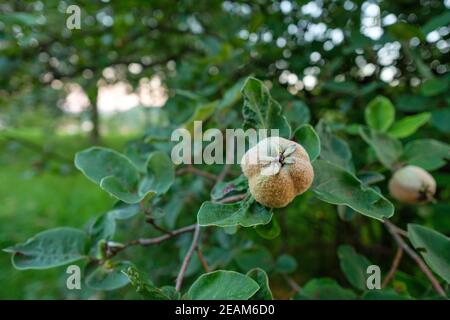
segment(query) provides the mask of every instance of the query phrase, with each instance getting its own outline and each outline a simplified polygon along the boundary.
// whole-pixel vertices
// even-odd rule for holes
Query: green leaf
[[[432,229],[415,224],[408,224],[408,237],[416,250],[418,250],[430,268],[446,281],[450,284],[450,238]]]
[[[372,128],[378,131],[384,132],[391,126],[394,121],[395,117],[395,109],[391,101],[387,98],[383,96],[378,96],[369,103],[365,110],[365,119],[367,124]]]
[[[98,147],[93,147],[84,151],[77,153],[75,157],[75,166],[87,176],[92,181],[100,185],[100,187],[121,201],[132,204],[137,203],[149,194],[153,195],[163,193],[167,191],[173,182],[174,178],[174,169],[169,157],[163,151],[157,151],[150,154],[146,163],[147,173],[141,181],[137,167],[128,158],[117,152],[109,149]]]
[[[408,296],[398,294],[395,290],[391,289],[385,289],[381,290],[372,290],[365,292],[363,296],[362,297],[363,300],[408,300],[412,299]]]
[[[332,92],[344,93],[351,94],[358,92],[358,87],[356,83],[349,81],[339,82],[333,81],[329,81],[324,83],[323,88]]]
[[[248,248],[241,250],[235,255],[234,260],[241,270],[245,272],[257,267],[260,267],[269,272],[272,269],[274,262],[271,254],[266,248],[262,247],[254,247],[252,248]]]
[[[141,211],[141,207],[138,205],[129,205],[124,203],[118,202],[119,203],[115,204],[112,210],[108,211],[108,214],[113,218],[117,220],[126,220],[131,218],[135,216]]]
[[[345,170],[327,161],[320,160],[316,160],[313,165],[315,175],[312,187],[312,190],[318,199],[323,201],[337,205],[346,205],[358,212],[369,217],[380,220],[391,217],[394,212],[394,206],[382,195],[372,188],[366,186],[352,174]]]
[[[290,273],[294,272],[297,268],[297,262],[294,257],[291,256],[286,254],[283,254],[277,258],[277,260],[275,264],[275,271],[281,273]]]
[[[448,81],[441,79],[436,78],[432,78],[423,82],[420,88],[421,93],[425,96],[429,97],[430,96],[435,96],[448,91],[449,84]]]
[[[105,177],[115,177],[125,188],[129,188],[131,189],[136,186],[139,178],[139,175],[137,169],[127,157],[113,150],[101,147],[92,147],[83,151],[79,152],[75,155],[75,166],[88,178],[99,185]]]
[[[140,182],[139,189],[139,193],[142,198],[149,193],[159,194],[163,194],[167,192],[171,186],[175,178],[175,174],[172,162],[169,156],[165,153],[161,151],[157,151],[150,154],[146,164],[147,169],[147,173],[143,180]]]
[[[256,202],[247,200],[230,204],[225,204],[215,203],[207,201],[203,203],[198,212],[198,223],[202,226],[212,226],[227,227],[239,225],[245,227],[260,225],[269,223],[272,217],[272,211]]]
[[[204,274],[197,279],[192,285],[188,291],[188,298],[195,300],[247,300],[253,296],[260,288],[257,282],[250,277],[233,271],[218,270],[210,273]]]
[[[439,15],[435,16],[434,16],[429,20],[427,22],[422,28],[422,33],[427,34],[437,29],[442,26],[448,26],[450,23],[450,11],[446,10],[444,10],[444,12]]]
[[[329,126],[320,120],[316,127],[317,134],[320,138],[320,157],[322,160],[326,160],[335,164],[351,172],[354,172],[354,166],[352,160],[352,154],[350,149],[347,143],[342,139],[331,133]]]
[[[250,300],[273,300],[273,296],[269,285],[269,280],[267,275],[265,271],[260,268],[255,268],[249,271],[248,271],[246,275],[251,278],[256,282],[257,282],[260,288],[259,289],[251,298]]]
[[[240,175],[240,176],[232,180],[225,182],[221,182],[215,185],[211,193],[211,200],[218,200],[223,198],[228,195],[232,195],[235,193],[242,193],[248,189],[248,180],[244,175]]]
[[[407,41],[415,37],[419,39],[423,39],[424,35],[419,27],[409,24],[402,22],[398,22],[396,23],[391,25],[387,27],[388,32],[393,35],[396,39],[403,41]]]
[[[409,136],[416,132],[418,128],[419,128],[425,124],[429,121],[431,117],[430,113],[425,112],[418,114],[414,115],[405,117],[398,121],[388,130],[388,134],[392,137],[397,138],[404,138]]]
[[[361,137],[373,148],[378,159],[384,166],[391,169],[398,161],[402,154],[403,150],[401,142],[383,133],[380,133],[370,129],[361,127],[360,132]]]
[[[435,170],[445,165],[450,158],[450,145],[436,140],[430,139],[420,139],[412,141],[405,145],[404,158],[408,164],[413,165],[419,166],[426,170]]]
[[[89,265],[86,269],[85,275],[86,283],[90,288],[97,290],[102,290],[106,291],[113,290],[123,287],[129,283],[129,278],[123,273],[133,264],[127,261],[115,262],[113,263],[109,261],[101,265],[97,265],[96,263]]]
[[[241,89],[247,79],[243,78],[238,81],[230,88],[226,91],[218,106],[218,110],[223,110],[231,107],[237,103],[241,97]]]
[[[106,240],[110,240],[113,236],[115,232],[116,228],[116,224],[115,219],[111,217],[108,211],[107,213],[103,214],[95,219],[93,223],[89,227],[89,233],[91,237],[94,244],[103,239]]]
[[[195,110],[193,115],[184,123],[184,127],[189,131],[192,133],[194,132],[194,122],[197,121],[204,121],[208,119],[214,112],[216,109],[218,105],[218,101],[217,100],[210,103],[205,104],[197,106]]]
[[[256,232],[262,237],[270,240],[275,238],[279,236],[281,231],[280,226],[276,217],[272,217],[271,221],[269,223],[262,225],[257,225],[255,228]]]
[[[3,22],[8,25],[16,24],[21,25],[29,26],[33,26],[38,24],[39,18],[38,16],[23,12],[9,12],[5,14],[0,14],[0,21]]]
[[[351,290],[342,288],[335,280],[327,278],[321,278],[317,279],[313,279],[308,282],[301,291],[297,293],[294,297],[295,300],[313,299],[314,300],[350,300],[356,298],[356,294]]]
[[[359,179],[366,185],[374,184],[382,181],[385,180],[385,176],[382,174],[378,172],[372,171],[364,171],[359,173]]]
[[[441,109],[432,111],[432,119],[431,121],[433,126],[441,131],[441,132],[446,133],[450,133],[450,108],[443,108],[445,109]]]
[[[33,269],[46,269],[63,265],[82,259],[86,258],[86,251],[88,239],[87,235],[82,231],[77,229],[65,227],[61,227],[45,231],[37,234],[33,237],[29,239],[24,243],[15,245],[3,250],[13,254],[12,259],[12,263],[15,268],[20,270]]]
[[[140,205],[130,205],[119,202],[112,210],[98,217],[94,222],[89,228],[89,233],[94,243],[95,243],[102,239],[106,240],[110,240],[113,236],[115,232],[116,228],[116,220],[125,220],[133,217],[140,212]]]
[[[107,176],[102,179],[100,183],[100,187],[113,196],[118,199],[126,203],[131,203],[129,204],[137,203],[142,200],[144,196],[139,195],[135,188],[128,187],[115,176]]]
[[[401,94],[396,97],[395,104],[396,108],[402,111],[409,112],[416,112],[428,110],[434,106],[435,102],[430,98],[419,95],[405,94]]]
[[[136,197],[137,190],[136,190],[139,179],[139,173],[137,169],[128,158],[118,152],[108,149],[100,147],[93,147],[77,153],[75,157],[75,166],[87,177],[92,181],[100,185],[106,191],[118,199],[128,203],[133,203],[130,198]]]
[[[243,113],[244,119],[244,128],[267,129],[278,129],[280,137],[291,138],[291,129],[287,119],[283,116],[281,105],[272,98],[267,87],[260,81],[250,76],[245,83],[241,91],[243,95],[244,99]]]
[[[285,110],[285,115],[287,119],[291,122],[293,128],[297,128],[305,124],[309,123],[311,117],[310,115],[310,111],[307,105],[301,101],[296,100],[287,104],[287,106]]]
[[[295,141],[302,145],[308,153],[311,162],[315,160],[319,156],[321,149],[320,141],[319,137],[312,126],[308,124],[304,124],[295,131],[294,136]]]
[[[367,270],[368,266],[372,263],[364,256],[359,254],[355,251],[353,247],[346,245],[340,245],[337,252],[340,260],[340,265],[341,269],[345,275],[350,284],[357,289],[364,291],[368,288],[366,286]]]

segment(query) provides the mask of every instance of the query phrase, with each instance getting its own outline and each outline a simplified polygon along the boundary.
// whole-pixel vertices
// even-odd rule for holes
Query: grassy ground
[[[42,159],[39,153],[30,146],[25,147],[22,143],[12,142],[0,134],[0,249],[5,248],[16,243],[24,241],[33,235],[43,230],[59,226],[83,227],[89,219],[110,208],[114,200],[75,170],[70,168],[70,163],[66,164],[50,159]],[[65,296],[64,288],[66,276],[64,268],[39,271],[19,271],[14,269],[10,262],[10,254],[0,251],[0,299],[30,299],[37,298],[42,299],[61,298]],[[50,139],[44,139],[36,133],[26,133],[19,136],[41,146],[45,140],[46,148],[71,160],[75,152],[90,145],[86,137],[76,136],[54,137]],[[108,146],[119,149],[130,137],[107,137],[103,143]]]

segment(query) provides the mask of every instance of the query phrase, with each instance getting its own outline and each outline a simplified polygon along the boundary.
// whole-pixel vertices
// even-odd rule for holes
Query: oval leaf
[[[122,287],[126,285],[130,282],[125,272],[128,268],[132,266],[131,262],[123,261],[124,262],[111,263],[107,263],[104,265],[89,266],[86,271],[86,284],[91,288],[97,290],[106,290],[104,291],[114,290]]]
[[[335,280],[327,278],[319,278],[317,279],[313,279],[308,282],[301,291],[297,293],[294,297],[295,300],[310,300],[308,299],[317,300],[350,300],[356,298],[356,294],[351,290],[342,288]]]
[[[258,291],[260,287],[257,282],[248,276],[232,271],[218,270],[201,276],[194,282],[188,291],[188,297],[194,300],[247,300],[253,296]]]
[[[281,273],[290,273],[294,272],[297,268],[297,262],[294,257],[291,256],[286,254],[282,254],[284,255],[279,256],[276,262],[275,267],[275,271]]]
[[[364,292],[367,288],[366,284],[367,270],[368,266],[372,263],[364,256],[359,254],[355,251],[353,247],[346,245],[341,245],[338,249],[337,253],[340,260],[340,265],[341,269],[352,286]]]
[[[251,77],[246,80],[241,92],[242,92],[244,99],[243,113],[244,119],[244,125],[246,128],[265,129],[278,129],[280,137],[291,138],[291,128],[286,118],[282,113],[282,109],[279,103],[272,98],[267,87],[259,80]]]
[[[404,138],[409,136],[416,132],[418,128],[419,128],[425,124],[429,121],[431,117],[431,113],[422,113],[406,117],[397,122],[388,130],[388,134],[392,137],[397,138]]]
[[[389,168],[393,168],[394,164],[398,161],[402,154],[402,146],[401,142],[395,139],[390,137],[386,134],[377,132],[368,128],[360,127],[360,133],[361,137],[373,148],[378,159],[385,167]]]
[[[197,218],[198,218],[198,223],[202,226],[211,226],[227,227],[240,225],[246,227],[261,225],[269,223],[272,217],[272,211],[256,202],[250,203],[249,200],[231,204],[223,204],[210,202],[208,201],[203,203],[199,210]]]
[[[319,121],[316,127],[317,134],[320,138],[320,157],[322,160],[326,160],[335,164],[351,172],[354,172],[354,166],[352,160],[352,154],[347,142],[333,134],[330,129],[328,125],[323,121]]]
[[[405,147],[404,156],[403,156],[407,163],[411,165],[415,165],[421,167],[426,170],[435,170],[445,165],[450,158],[450,145],[436,140],[430,139],[420,139],[409,142]]]
[[[269,240],[278,237],[281,231],[280,226],[277,219],[274,217],[272,217],[271,221],[268,223],[264,225],[257,225],[255,228],[256,232],[262,237]]]
[[[415,224],[408,224],[408,236],[415,249],[419,251],[430,268],[450,284],[450,238],[432,229]]]
[[[308,124],[305,124],[297,129],[294,135],[294,139],[305,148],[309,156],[311,161],[314,161],[319,155],[321,150],[321,146],[319,137],[312,126]]]
[[[379,131],[383,132],[387,130],[392,124],[394,120],[395,116],[395,109],[391,101],[387,98],[383,96],[378,96],[369,103],[365,110],[365,119],[367,124],[372,128]]]
[[[337,205],[346,205],[358,212],[369,217],[381,220],[391,217],[394,212],[394,206],[382,195],[373,189],[366,186],[352,174],[337,166],[326,161],[320,160],[316,160],[313,165],[315,175],[312,187],[313,192],[320,200]]]
[[[269,285],[269,280],[267,275],[265,271],[259,268],[255,268],[251,270],[245,274],[257,282],[260,288],[259,289],[251,298],[251,300],[273,300],[273,296]]]
[[[64,265],[81,259],[86,258],[86,248],[88,239],[87,234],[80,230],[72,228],[63,227],[49,230],[39,233],[25,242],[3,250],[13,254],[12,261],[14,267],[21,270],[30,269],[45,269]]]

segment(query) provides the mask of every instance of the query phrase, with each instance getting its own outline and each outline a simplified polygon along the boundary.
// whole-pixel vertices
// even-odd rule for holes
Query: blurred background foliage
[[[98,143],[125,152],[130,156],[153,149],[169,149],[169,144],[158,141],[174,127],[193,119],[209,119],[208,126],[223,128],[240,127],[242,102],[239,90],[248,75],[262,79],[285,110],[290,122],[296,126],[308,122],[315,124],[322,118],[351,146],[355,168],[370,167],[389,177],[389,173],[374,163],[375,157],[361,139],[355,137],[352,124],[364,122],[364,108],[377,95],[386,96],[395,104],[397,119],[421,112],[430,112],[430,119],[424,127],[406,139],[431,138],[447,142],[450,129],[449,61],[450,41],[450,0],[349,1],[288,1],[259,0],[253,1],[105,1],[18,1],[3,1],[0,5],[0,160],[0,247],[5,248],[45,229],[63,225],[83,228],[87,221],[110,209],[115,201],[75,171],[72,163],[74,152]],[[221,257],[223,266],[245,272],[255,265],[271,271],[287,268],[291,278],[302,285],[314,277],[332,277],[344,286],[349,285],[340,270],[337,249],[340,244],[349,244],[388,271],[396,247],[380,223],[360,216],[351,218],[342,210],[315,200],[307,193],[290,206],[276,213],[282,232],[275,240],[263,240],[255,231],[238,232],[239,237],[229,235],[230,230],[207,233],[209,244],[206,256]],[[13,269],[5,252],[0,257],[0,298],[135,298],[134,290],[127,287],[113,293],[95,292],[85,288],[80,292],[66,292],[64,267],[48,271],[18,271]],[[438,183],[438,203],[416,207],[397,205],[395,219],[401,227],[407,222],[416,222],[450,235],[450,177],[447,165],[433,173]],[[190,239],[188,235],[158,247],[133,249],[126,253],[159,284],[171,284]],[[212,184],[194,177],[181,179],[161,205],[168,213],[163,223],[169,227],[192,223],[199,206],[208,197]],[[393,284],[395,291],[420,299],[430,286],[411,261],[404,259]],[[284,270],[270,276],[275,298],[286,298],[292,295]],[[120,225],[119,238],[128,239],[129,232],[150,235],[159,233],[140,221],[134,220]],[[81,30],[66,28],[67,9],[72,3],[81,7]],[[192,275],[201,269],[199,261],[194,258],[187,276]],[[240,170],[236,165],[229,176],[237,176]],[[221,168],[206,168],[214,173]]]

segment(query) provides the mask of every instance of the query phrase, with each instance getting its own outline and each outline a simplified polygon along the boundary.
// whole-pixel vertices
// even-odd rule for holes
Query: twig
[[[199,238],[200,230],[200,226],[199,224],[195,224],[195,229],[191,245],[187,253],[186,254],[179,272],[176,281],[176,285],[175,287],[177,292],[179,292],[181,288],[184,277],[186,271],[193,253],[197,246]]]
[[[187,166],[177,170],[176,173],[177,176],[182,175],[186,173],[190,173],[204,177],[208,179],[216,181],[217,180],[217,176],[213,174],[206,171],[201,170],[196,168],[191,165],[189,165]]]
[[[206,273],[210,271],[210,269],[206,260],[202,252],[198,246],[197,249],[196,249],[198,257]]]
[[[418,266],[422,271],[428,278],[436,292],[441,296],[446,298],[446,294],[442,287],[427,266],[423,261],[411,247],[402,239],[398,233],[398,228],[388,220],[385,218],[384,223],[398,245],[415,261]]]
[[[406,230],[402,229],[395,225],[391,223],[392,228],[400,235],[407,238],[408,236],[408,232]]]
[[[112,258],[120,252],[130,247],[139,245],[144,246],[155,245],[159,244],[164,241],[179,235],[190,232],[194,231],[196,224],[195,224],[177,229],[158,237],[152,238],[144,238],[132,240],[126,243],[121,246],[113,247],[115,248],[110,248],[111,250],[107,256],[107,258]]]
[[[228,197],[220,200],[216,202],[218,203],[223,203],[221,204],[232,203],[237,202],[246,198],[247,194],[238,194],[238,195]]]
[[[155,223],[156,222],[152,219],[154,218],[150,218],[145,221],[152,225],[155,229],[163,233],[171,235],[172,233],[173,232],[162,227]]]
[[[387,275],[382,284],[382,288],[385,288],[393,278],[397,270],[403,255],[403,250],[401,246],[399,246],[397,250],[391,267]]]
[[[157,230],[163,232],[161,233],[171,234],[172,232],[156,224],[152,216],[151,215],[151,209],[145,207],[145,200],[141,200],[140,203],[140,207],[144,214],[147,215],[146,219],[145,221],[150,224]]]
[[[158,237],[152,238],[145,238],[136,240],[133,242],[131,242],[131,245],[135,244],[145,246],[149,245],[158,244],[166,240],[171,238],[182,234],[185,233],[194,231],[196,227],[196,224],[192,224],[194,225],[189,225],[189,226],[174,230],[167,234]]]

